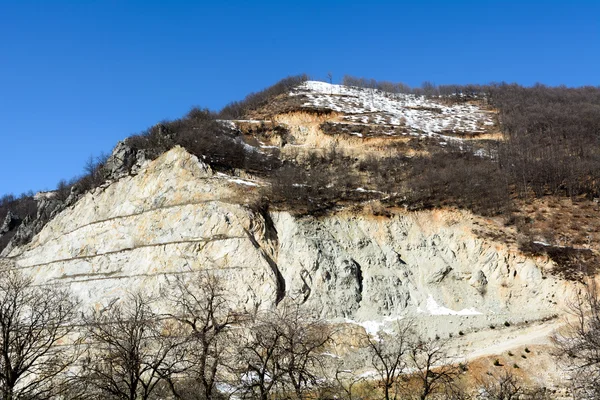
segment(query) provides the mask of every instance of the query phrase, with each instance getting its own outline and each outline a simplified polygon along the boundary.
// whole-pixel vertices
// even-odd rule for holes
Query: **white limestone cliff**
[[[127,176],[90,192],[51,220],[29,244],[14,249],[6,256],[16,267],[33,275],[37,284],[65,284],[88,306],[99,306],[136,289],[157,294],[162,287],[168,289],[174,277],[207,268],[224,277],[239,304],[249,308],[273,306],[286,296],[302,301],[324,317],[334,320],[353,320],[365,324],[380,323],[411,314],[431,333],[453,333],[461,329],[474,330],[508,321],[515,323],[549,318],[556,313],[570,285],[546,273],[549,261],[526,257],[506,244],[482,238],[473,232],[483,220],[463,211],[397,211],[389,218],[342,211],[320,217],[308,216],[298,217],[288,212],[265,212],[252,207],[260,182],[243,180],[216,173],[182,148],[176,147],[144,167],[135,176]]]

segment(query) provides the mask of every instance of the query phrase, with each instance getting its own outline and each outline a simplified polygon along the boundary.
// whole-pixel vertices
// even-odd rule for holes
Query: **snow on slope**
[[[464,309],[459,311],[452,310],[446,307],[438,304],[435,300],[431,294],[430,294],[427,300],[427,309],[431,315],[478,315],[483,314],[473,308]]]
[[[303,105],[307,107],[325,108],[344,113],[344,121],[350,123],[377,124],[407,127],[410,134],[424,134],[437,136],[441,133],[453,132],[458,133],[485,133],[486,129],[494,125],[492,114],[475,105],[466,103],[460,104],[448,105],[420,96],[405,94],[393,94],[377,90],[329,84],[324,82],[308,81],[291,91],[290,96],[297,96],[302,95],[308,98],[308,102]]]

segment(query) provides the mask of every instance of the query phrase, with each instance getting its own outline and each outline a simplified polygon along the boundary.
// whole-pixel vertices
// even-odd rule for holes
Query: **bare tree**
[[[214,399],[216,395],[216,385],[220,382],[226,382],[223,372],[230,365],[232,348],[230,329],[232,324],[241,317],[241,313],[234,312],[227,293],[221,280],[215,276],[205,273],[199,273],[191,279],[177,278],[174,291],[165,294],[174,312],[168,315],[182,325],[182,341],[179,345],[183,348],[182,356],[177,364],[173,365],[176,370],[166,375],[172,393],[178,398]],[[177,374],[185,376],[184,380],[177,380]]]
[[[429,81],[424,81],[421,86],[422,91],[425,96],[433,96],[437,94],[438,90],[435,84]]]
[[[426,340],[417,337],[414,331],[414,325],[411,320],[398,324],[395,334],[380,333],[376,336],[367,335],[366,338],[368,350],[371,356],[371,364],[376,371],[384,391],[384,399],[393,400],[400,398],[413,397],[415,393],[413,382],[420,384],[417,397],[423,400],[435,394],[442,394],[449,399],[456,379],[460,373],[460,369],[446,353],[446,341],[435,339]]]
[[[73,332],[76,319],[77,303],[69,292],[52,287],[39,288],[33,285],[31,279],[14,270],[1,271],[0,286],[0,394],[4,400],[21,398],[32,399],[48,399],[57,397],[65,387],[59,382],[61,377],[74,362],[75,354],[59,345]]]
[[[99,398],[138,399],[148,400],[160,383],[164,381],[165,371],[171,370],[171,356],[177,345],[170,340],[166,340],[163,332],[166,327],[152,310],[152,300],[139,293],[132,294],[122,303],[113,303],[103,310],[94,312],[91,316],[85,318],[87,333],[86,340],[89,346],[87,362],[83,365],[82,380],[88,386],[89,396],[95,395]]]
[[[415,372],[411,374],[420,384],[420,389],[419,398],[423,400],[437,394],[445,394],[452,391],[456,379],[460,374],[460,368],[451,357],[449,357],[446,351],[447,345],[447,340],[437,339],[426,340],[420,339],[411,345],[408,354],[407,365],[410,370]]]
[[[569,304],[569,316],[563,329],[554,338],[558,356],[565,368],[571,376],[574,393],[582,398],[600,398],[600,293],[596,282],[590,278],[580,291],[576,293],[573,299]]]
[[[305,391],[311,390],[319,384],[320,379],[323,375],[323,356],[324,346],[331,341],[331,329],[324,321],[314,318],[312,313],[302,309],[297,303],[283,304],[283,315],[279,322],[284,329],[283,342],[284,354],[287,356],[283,365],[289,381],[298,399],[305,398]]]
[[[69,197],[71,186],[66,180],[63,179],[58,182],[56,190],[57,199],[61,201],[65,201]]]
[[[308,313],[294,302],[281,302],[277,310],[258,313],[253,324],[245,334],[246,338],[240,349],[240,364],[243,368],[242,385],[245,390],[245,395],[265,400],[276,391],[294,394],[296,399],[303,399],[320,384],[320,379],[323,375],[323,356],[324,347],[331,339],[331,332],[327,324]]]
[[[103,172],[104,165],[105,165],[108,158],[108,154],[102,153],[100,155],[95,157],[90,155],[86,162],[84,166],[84,175],[78,180],[78,184],[82,186],[81,189],[86,191],[90,189],[98,186],[102,184],[105,180]]]
[[[280,344],[283,334],[282,330],[278,328],[277,324],[271,324],[269,320],[263,321],[261,317],[251,326],[247,333],[243,334],[241,338],[243,342],[240,347],[239,362],[240,366],[239,373],[241,377],[241,386],[245,397],[250,398],[258,398],[262,400],[267,400],[272,390],[274,390],[283,378],[285,373],[280,361],[283,357]]]
[[[383,387],[385,400],[396,400],[401,394],[401,385],[405,377],[404,375],[407,363],[406,358],[409,352],[414,335],[412,321],[399,323],[395,335],[382,333],[376,337],[367,334],[366,337],[367,346],[371,357],[371,365],[375,369]]]

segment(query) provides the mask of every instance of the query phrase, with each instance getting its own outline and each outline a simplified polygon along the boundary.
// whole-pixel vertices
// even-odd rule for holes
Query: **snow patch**
[[[550,247],[552,245],[548,243],[547,242],[539,241],[533,241],[534,244],[541,245],[546,247]]]
[[[280,146],[272,145],[267,145],[261,142],[260,144],[260,148],[267,149],[278,149],[279,147]]]
[[[256,183],[240,179],[234,178],[229,178],[228,181],[231,182],[238,184],[250,186],[255,186],[253,187],[260,186]]]
[[[432,315],[481,315],[482,313],[473,308],[465,309],[458,311],[453,310],[440,305],[436,302],[432,295],[429,295],[426,306],[428,312]]]
[[[375,190],[371,190],[360,187],[353,190],[357,191],[355,192],[372,193],[377,193],[382,194],[383,192]]]
[[[417,131],[427,136],[438,135],[449,141],[459,141],[463,139],[441,135],[442,132],[482,132],[481,127],[495,125],[490,113],[473,104],[457,104],[447,105],[440,102],[426,97],[409,94],[394,94],[372,89],[330,84],[325,82],[307,81],[293,90],[289,95],[294,96],[304,95],[308,100],[303,106],[319,108],[325,108],[344,113],[344,122],[382,124],[407,127],[412,131]],[[351,134],[361,137],[358,133]]]
[[[378,377],[379,375],[379,373],[375,370],[369,370],[359,375],[358,378],[371,378]]]
[[[367,334],[377,337],[378,333],[382,331],[389,334],[393,333],[393,330],[389,328],[390,323],[399,320],[403,317],[393,317],[389,316],[384,318],[381,320],[369,320],[360,322],[350,319],[344,319],[344,322],[357,325],[362,326],[365,330]]]

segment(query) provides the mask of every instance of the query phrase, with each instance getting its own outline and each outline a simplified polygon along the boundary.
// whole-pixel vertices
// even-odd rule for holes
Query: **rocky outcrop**
[[[136,174],[148,161],[145,152],[142,150],[137,150],[131,147],[124,141],[119,141],[103,166],[103,170],[106,180],[116,180],[131,173]]]
[[[70,192],[61,199],[57,192],[40,192],[34,196],[37,203],[37,215],[33,218],[28,217],[22,220],[10,212],[0,228],[0,238],[10,232],[10,240],[4,249],[0,248],[0,255],[7,255],[16,247],[21,246],[31,241],[33,237],[43,229],[46,224],[65,208],[74,204],[85,194],[85,190],[81,189],[79,185],[75,184],[70,188]],[[105,163],[102,169],[107,185],[127,175],[135,175],[149,163],[144,150],[136,150],[128,145],[124,140],[117,144]]]
[[[224,277],[238,303],[249,308],[274,306],[285,297],[295,298],[324,317],[362,321],[390,319],[411,315],[431,327],[431,331],[457,331],[460,324],[476,327],[487,326],[492,321],[517,321],[545,318],[556,312],[555,302],[569,286],[545,273],[549,261],[529,258],[503,244],[486,241],[473,233],[475,225],[483,222],[466,212],[454,211],[392,212],[388,218],[346,212],[320,217],[297,217],[288,212],[270,212],[250,205],[255,203],[260,182],[214,173],[211,168],[178,146],[149,164],[136,175],[127,175],[109,185],[94,189],[57,215],[24,247],[12,247],[6,255],[20,268],[31,273],[39,284],[56,283],[67,285],[89,306],[97,305],[137,287],[151,293],[167,288],[175,275],[186,275],[196,270],[209,270]]]
[[[20,217],[14,214],[10,211],[9,211],[4,219],[3,223],[0,226],[0,236],[9,232],[15,229],[20,225],[22,221]]]
[[[18,217],[10,213],[7,217],[4,228],[8,229],[5,233],[11,233],[12,237],[4,249],[0,249],[0,255],[4,256],[8,254],[15,248],[29,242],[35,235],[41,231],[47,222],[64,209],[66,202],[61,201],[54,196],[36,196],[37,208],[37,213],[35,218],[26,217],[22,220]],[[7,221],[9,217],[12,222]]]
[[[483,271],[479,270],[480,271],[475,272],[469,280],[469,284],[478,290],[479,293],[484,294],[485,292],[486,287],[488,283],[487,279]]]

